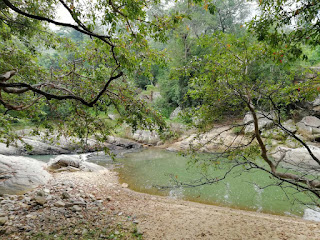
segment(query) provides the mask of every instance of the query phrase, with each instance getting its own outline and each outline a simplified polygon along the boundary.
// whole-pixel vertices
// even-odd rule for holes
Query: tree
[[[166,46],[167,54],[170,59],[168,69],[170,70],[166,76],[160,79],[160,87],[163,95],[167,103],[171,107],[175,107],[180,106],[185,108],[193,105],[193,101],[187,95],[189,87],[189,81],[193,74],[189,71],[187,74],[185,67],[193,58],[200,57],[206,53],[206,49],[202,48],[198,43],[198,39],[205,35],[210,35],[217,32],[233,33],[240,36],[245,30],[242,26],[246,15],[249,11],[245,1],[241,0],[225,0],[223,1],[204,1],[198,5],[185,1],[177,2],[174,9],[185,13],[189,18],[183,19],[182,24],[178,26],[170,33],[168,42]]]
[[[4,128],[1,135],[8,143],[18,136],[14,135],[14,130],[10,135],[10,125],[18,115],[35,119],[41,114],[42,118],[47,114],[43,110],[49,108],[57,117],[64,112],[63,122],[59,123],[60,127],[69,122],[69,133],[73,132],[81,138],[88,134],[88,129],[98,129],[99,134],[110,133],[110,129],[102,122],[96,120],[98,112],[107,112],[110,106],[114,106],[122,117],[134,127],[150,125],[161,127],[165,126],[156,112],[147,110],[145,105],[140,100],[134,99],[135,93],[130,83],[126,81],[126,75],[130,75],[137,66],[141,66],[148,71],[149,61],[160,61],[159,56],[148,47],[147,37],[162,41],[165,40],[165,30],[182,20],[182,16],[177,14],[147,17],[146,11],[148,7],[159,2],[151,3],[147,1],[66,1],[62,0],[38,1],[18,1],[2,0],[0,4],[0,52],[1,56],[0,81],[1,124]],[[49,30],[49,24],[60,26],[71,33],[76,41],[83,41],[79,44],[65,37],[66,33],[58,35]],[[56,13],[60,6],[73,18],[73,23],[56,20]],[[62,52],[65,54],[53,55],[52,62],[40,63],[41,55],[45,50],[57,54]],[[52,129],[52,121],[43,125]],[[21,111],[17,116],[16,111]]]
[[[319,13],[320,5],[319,1],[311,0],[281,0],[277,1],[267,0],[265,1],[259,1],[259,6],[261,11],[260,15],[256,16],[250,25],[258,37],[259,40],[267,41],[273,44],[284,43],[291,47],[291,52],[297,55],[302,55],[301,46],[303,44],[310,44],[316,46],[319,44],[320,38],[320,24]]]
[[[203,143],[195,143],[192,147],[193,152],[201,149],[204,145],[214,142],[219,145],[223,151],[211,158],[204,160],[196,157],[195,162],[203,166],[218,164],[222,161],[226,161],[232,165],[224,176],[205,176],[194,184],[184,183],[174,180],[177,185],[196,186],[218,182],[224,179],[227,174],[237,167],[241,167],[245,170],[259,169],[270,174],[275,181],[275,185],[285,190],[289,188],[308,195],[308,201],[303,203],[319,207],[320,199],[320,181],[318,173],[320,164],[320,160],[313,152],[311,147],[292,131],[283,125],[283,119],[290,117],[289,106],[296,102],[310,100],[317,94],[316,82],[318,78],[297,84],[293,83],[293,76],[289,74],[290,66],[287,56],[291,51],[272,48],[266,44],[257,42],[252,36],[248,35],[238,39],[232,35],[216,34],[212,36],[206,36],[199,40],[199,44],[208,50],[206,54],[200,58],[194,58],[188,65],[187,69],[193,73],[189,95],[199,103],[192,112],[192,116],[198,119],[197,126],[202,130],[206,131],[219,120],[232,115],[240,116],[249,111],[252,120],[242,123],[235,123],[231,124]],[[292,161],[284,161],[285,153],[276,147],[280,142],[274,143],[272,133],[268,136],[268,131],[264,130],[260,118],[267,119],[273,127],[274,134],[285,137],[289,137],[306,150],[310,157],[312,163],[306,166]],[[236,134],[230,142],[226,142],[219,137],[225,132],[232,132],[232,129],[236,129],[237,133],[242,132],[250,123],[254,131],[246,135]],[[280,158],[275,158],[275,154],[280,154]]]

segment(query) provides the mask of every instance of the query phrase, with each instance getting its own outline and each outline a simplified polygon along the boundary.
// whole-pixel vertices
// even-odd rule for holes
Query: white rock
[[[45,163],[30,158],[24,157],[20,157],[8,156],[0,155],[0,192],[3,193],[14,194],[18,193],[20,194],[32,189],[42,184],[46,184],[51,177],[51,176],[45,169]]]
[[[285,128],[294,133],[297,131],[297,126],[296,126],[294,121],[291,119],[288,120],[282,124]]]
[[[65,207],[65,203],[62,201],[58,201],[54,203],[54,206],[57,207]]]
[[[129,185],[126,183],[124,183],[120,186],[122,186],[122,188],[128,188]]]
[[[320,119],[316,117],[312,116],[306,116],[298,123],[297,124],[298,129],[299,127],[299,132],[310,137],[310,135],[316,134],[320,134]]]
[[[312,105],[315,107],[320,105],[320,95],[318,95],[316,99],[312,102]]]
[[[138,141],[141,142],[148,144],[156,144],[160,141],[160,137],[158,133],[156,131],[142,130],[137,130],[133,135],[132,137],[133,139]]]
[[[61,155],[51,160],[50,160],[48,164],[48,168],[51,170],[58,171],[56,170],[62,171],[60,170],[69,171],[79,171],[77,170],[92,172],[101,170],[105,170],[105,168],[96,164],[90,162],[86,162],[81,156],[77,155]]]
[[[305,117],[299,122],[305,124],[306,126],[315,127],[317,128],[320,127],[320,119],[316,117],[312,116],[307,116]]]
[[[282,162],[287,163],[296,166],[304,166],[302,167],[308,166],[311,168],[320,168],[319,164],[311,157],[306,148],[302,147],[294,149],[292,149],[284,147],[277,147],[276,151],[275,152],[272,156],[273,157],[277,160],[280,160],[284,153],[284,156]],[[314,155],[320,160],[320,148],[313,146],[309,146],[309,147]]]

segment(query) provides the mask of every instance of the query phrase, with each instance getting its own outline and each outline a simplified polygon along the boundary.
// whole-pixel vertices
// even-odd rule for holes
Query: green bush
[[[152,105],[154,109],[158,110],[164,118],[170,118],[170,114],[172,113],[175,108],[175,106],[170,105],[172,104],[167,103],[165,99],[161,97],[156,99],[155,100]]]

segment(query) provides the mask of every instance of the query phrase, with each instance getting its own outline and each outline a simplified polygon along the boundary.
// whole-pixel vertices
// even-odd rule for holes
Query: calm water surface
[[[120,181],[128,183],[130,188],[136,191],[159,195],[166,195],[174,198],[178,198],[210,204],[229,206],[242,209],[265,212],[284,215],[293,215],[302,216],[304,212],[305,207],[298,204],[290,204],[293,198],[288,189],[286,195],[280,187],[269,187],[262,189],[259,187],[264,187],[273,183],[268,174],[258,170],[248,172],[244,172],[241,168],[235,169],[224,181],[210,185],[206,185],[199,187],[183,188],[160,190],[154,186],[168,186],[172,185],[171,177],[184,182],[191,182],[201,178],[201,171],[194,167],[190,167],[188,158],[175,153],[157,149],[149,149],[141,152],[128,154],[123,158],[115,160],[123,163],[123,167],[116,169],[119,173]],[[212,168],[209,175],[215,177],[220,177],[225,173],[225,169]],[[227,166],[220,165],[222,168]],[[304,198],[302,195],[297,197]]]
[[[292,204],[293,199],[292,194],[288,188],[286,195],[280,187],[269,187],[262,189],[259,187],[264,187],[269,185],[273,182],[269,175],[261,171],[255,171],[245,172],[240,168],[234,170],[224,181],[210,185],[205,185],[200,187],[184,188],[172,188],[164,190],[160,190],[155,186],[172,186],[172,177],[183,182],[191,182],[197,180],[202,176],[200,170],[188,164],[189,159],[176,153],[163,150],[151,148],[140,152],[126,154],[123,158],[116,158],[115,162],[111,162],[109,157],[90,155],[87,160],[102,165],[107,166],[116,163],[121,163],[120,167],[114,169],[119,173],[120,181],[128,183],[130,188],[136,191],[152,194],[159,195],[205,203],[226,206],[255,211],[266,212],[276,214],[302,216],[306,207],[298,204]],[[225,169],[213,168],[209,170],[210,175],[214,177],[220,177],[225,173]],[[51,158],[55,156],[34,156],[32,157],[46,162]],[[224,168],[229,166],[222,164],[218,166]],[[303,198],[302,194],[298,195],[295,194],[296,197]]]

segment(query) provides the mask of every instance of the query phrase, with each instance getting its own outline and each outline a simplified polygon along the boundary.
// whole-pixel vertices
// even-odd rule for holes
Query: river
[[[106,157],[94,154],[86,155],[89,161],[108,167],[112,166],[114,170],[118,172],[121,183],[127,183],[132,190],[152,194],[159,195],[216,205],[225,206],[253,211],[263,212],[281,215],[287,215],[301,217],[311,220],[320,220],[319,213],[315,212],[304,205],[299,204],[297,200],[306,200],[306,195],[299,193],[298,195],[295,190],[288,188],[281,188],[277,186],[268,186],[274,182],[269,175],[259,170],[251,171],[245,171],[241,168],[233,170],[223,181],[210,185],[206,185],[198,187],[189,187],[169,188],[165,190],[160,189],[156,186],[172,186],[172,178],[176,179],[183,182],[193,182],[203,176],[199,169],[189,164],[189,159],[176,153],[154,148],[151,148],[146,150],[139,152],[125,154],[123,158],[116,158],[114,162],[110,161],[110,157]],[[228,164],[220,164],[219,166],[209,169],[207,174],[211,177],[219,177],[223,175],[228,167]],[[34,156],[37,160],[47,161],[54,156]]]

